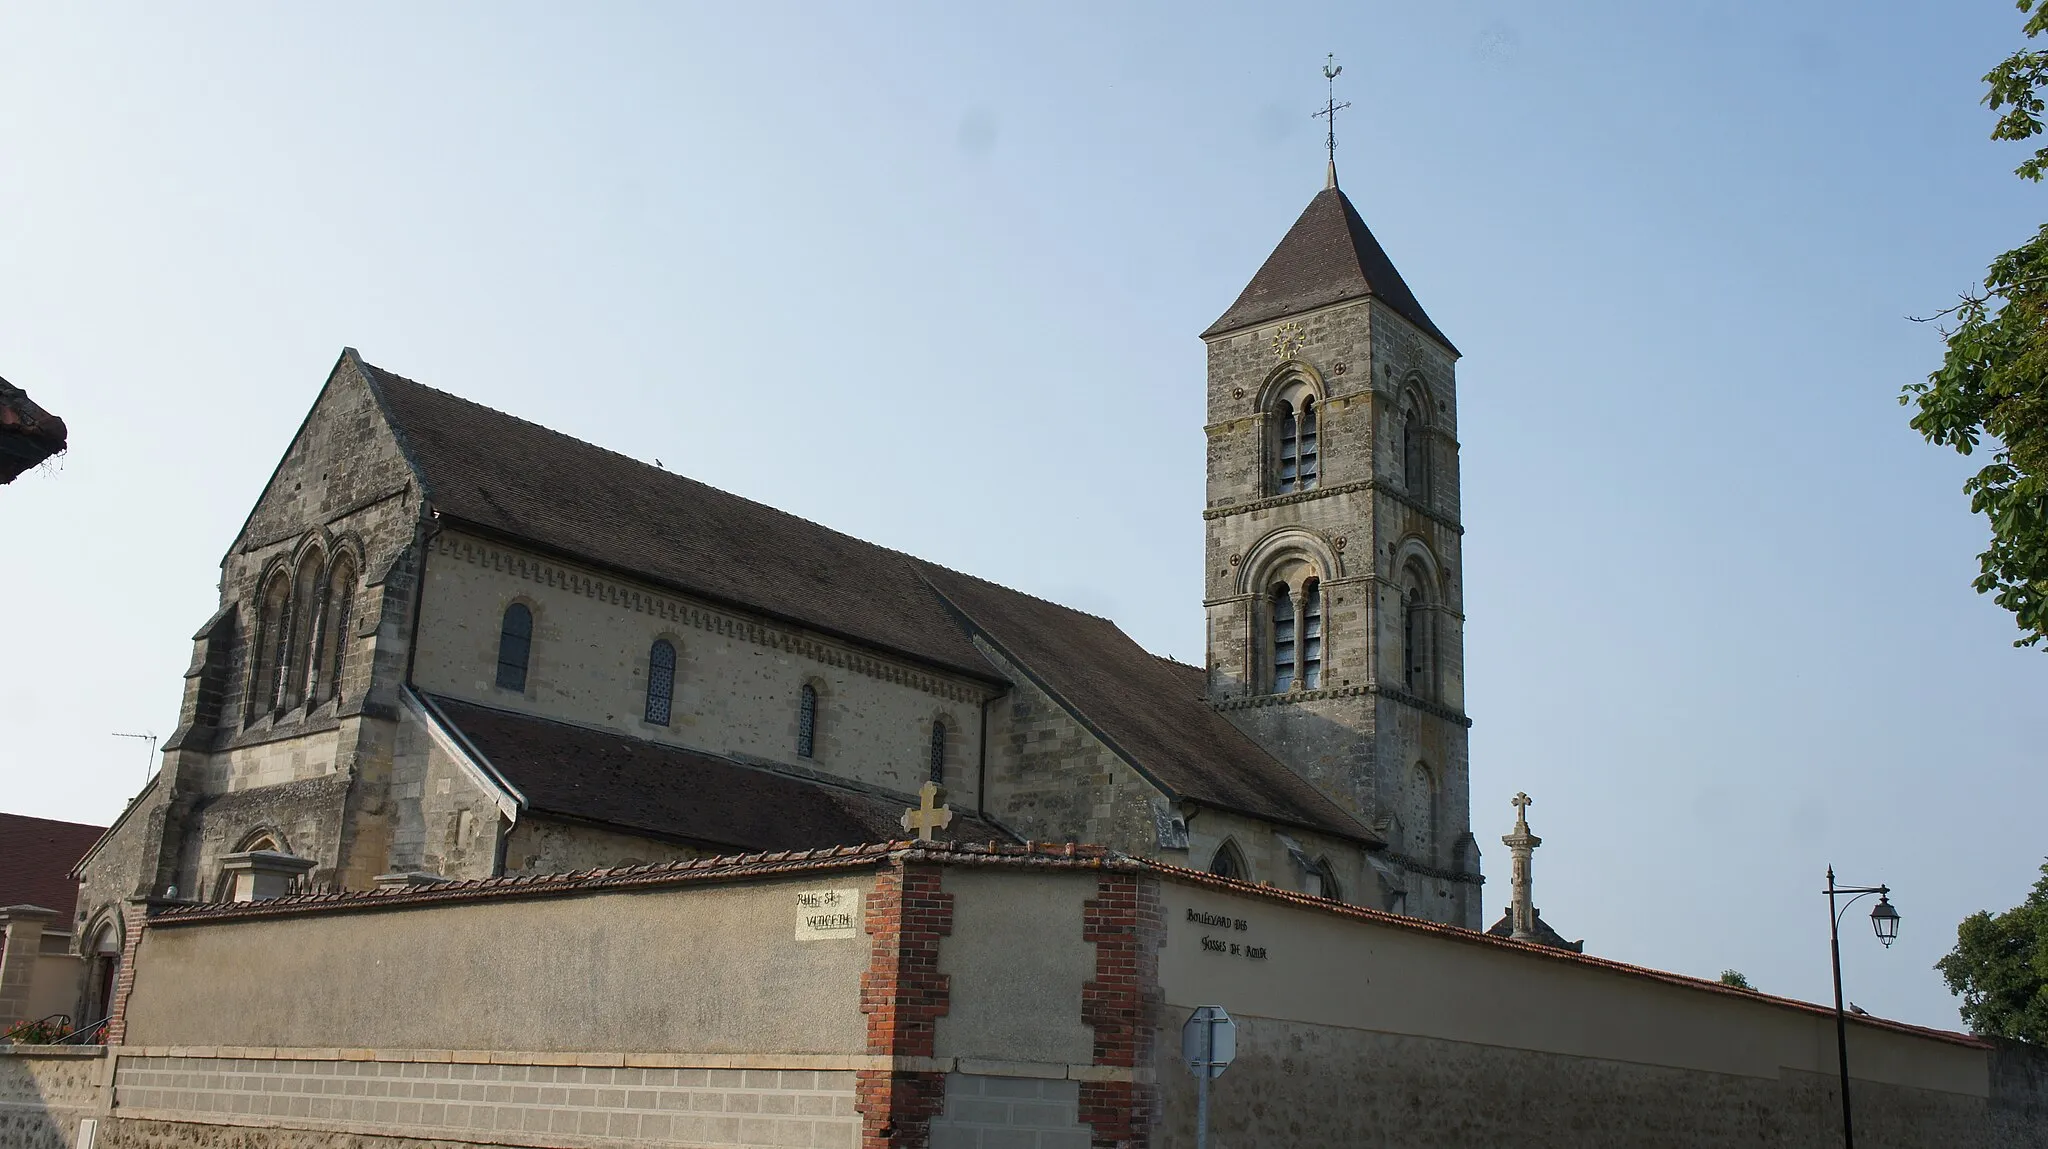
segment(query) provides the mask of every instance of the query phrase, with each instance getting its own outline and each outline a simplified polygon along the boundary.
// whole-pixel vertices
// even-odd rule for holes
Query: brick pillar
[[[102,1042],[107,1045],[119,1045],[125,1041],[126,1012],[135,977],[136,958],[152,899],[132,897],[126,900],[125,933],[118,972],[113,990],[109,1021]]]
[[[942,868],[899,860],[880,873],[866,909],[866,928],[871,937],[871,965],[862,978],[862,1011],[868,1015],[868,1053],[901,1059],[935,1057],[935,1020],[948,1011],[949,977],[938,972],[939,939],[951,933],[954,897],[942,891]],[[943,1109],[944,1073],[904,1070],[864,1070],[857,1072],[856,1108],[863,1118],[861,1149],[928,1149],[930,1121]]]
[[[1098,880],[1098,896],[1084,903],[1084,939],[1096,945],[1096,977],[1082,987],[1082,1020],[1094,1030],[1094,1065],[1115,1071],[1107,1080],[1085,1080],[1079,1086],[1080,1121],[1092,1128],[1092,1149],[1147,1149],[1158,1112],[1157,1086],[1149,1081],[1159,1000],[1157,951],[1165,936],[1157,881],[1137,874],[1103,873]]]

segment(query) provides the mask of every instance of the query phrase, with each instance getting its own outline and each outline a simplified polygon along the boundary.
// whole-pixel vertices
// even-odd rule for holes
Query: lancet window
[[[1296,625],[1294,600],[1289,587],[1284,583],[1274,588],[1271,598],[1272,638],[1272,688],[1275,693],[1285,692],[1293,688],[1297,670]]]
[[[815,687],[807,683],[801,687],[797,728],[797,755],[807,758],[814,757],[818,694]]]
[[[291,590],[289,578],[280,570],[274,573],[261,595],[256,629],[251,647],[251,659],[248,721],[278,709],[283,670],[288,653]]]
[[[1426,593],[1424,575],[1412,566],[1405,576],[1401,599],[1402,653],[1402,680],[1406,690],[1419,696],[1431,698],[1434,694],[1433,649],[1433,611]]]
[[[645,722],[667,726],[671,719],[676,663],[676,652],[672,643],[663,639],[654,642],[649,651],[648,682],[644,714]]]
[[[1426,416],[1421,400],[1415,396],[1410,396],[1402,412],[1399,435],[1402,465],[1402,485],[1409,494],[1417,498],[1427,498],[1429,491],[1429,452]]]
[[[345,553],[336,557],[326,580],[324,617],[321,626],[321,638],[312,673],[314,701],[317,705],[338,697],[351,639],[353,601],[357,576],[354,557]]]
[[[508,606],[503,616],[497,664],[496,683],[499,688],[520,692],[525,691],[530,658],[532,637],[532,616],[530,608],[524,604],[515,602]]]
[[[942,720],[935,720],[932,725],[928,759],[928,774],[930,781],[941,784],[945,781],[946,745],[948,734],[947,724]]]
[[[1209,867],[1209,872],[1218,876],[1240,880],[1249,880],[1249,872],[1241,855],[1234,843],[1226,841],[1216,850]]]

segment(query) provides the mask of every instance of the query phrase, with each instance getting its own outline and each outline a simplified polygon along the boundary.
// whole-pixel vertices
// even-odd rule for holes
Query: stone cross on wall
[[[943,793],[942,789],[936,782],[926,781],[920,789],[920,806],[906,810],[899,821],[904,830],[914,833],[918,841],[933,842],[933,831],[949,826],[954,814],[949,808],[939,804]]]
[[[1534,848],[1541,845],[1541,839],[1530,832],[1526,817],[1526,809],[1533,802],[1525,792],[1519,792],[1512,801],[1517,811],[1515,827],[1501,841],[1511,849],[1512,859],[1511,915],[1512,928],[1511,938],[1521,941],[1535,941],[1537,937],[1531,875],[1531,861]]]

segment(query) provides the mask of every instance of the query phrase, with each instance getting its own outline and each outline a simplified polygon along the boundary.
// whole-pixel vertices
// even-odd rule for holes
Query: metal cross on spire
[[[1333,53],[1328,55],[1326,63],[1322,70],[1328,85],[1326,107],[1313,115],[1327,120],[1326,147],[1328,158],[1326,188],[1336,188],[1337,182],[1334,155],[1336,145],[1334,129],[1336,111],[1351,107],[1350,102],[1336,102],[1334,95],[1334,81],[1342,72],[1342,66],[1335,64]]]

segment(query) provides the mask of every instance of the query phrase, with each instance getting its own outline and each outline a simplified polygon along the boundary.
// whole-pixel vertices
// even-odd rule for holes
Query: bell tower
[[[1470,830],[1467,733],[1462,672],[1462,573],[1454,346],[1430,320],[1337,181],[1333,163],[1324,189],[1314,197],[1233,305],[1201,335],[1207,346],[1208,475],[1205,526],[1208,694],[1212,705],[1282,761],[1381,834],[1388,845],[1373,856],[1389,909],[1471,928],[1482,926],[1478,848]]]

